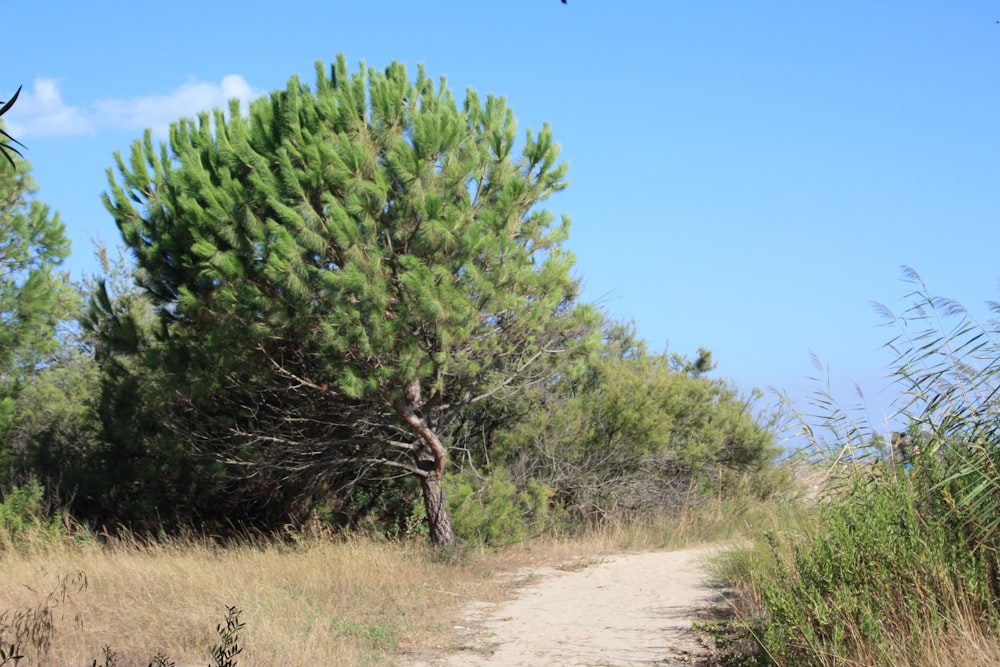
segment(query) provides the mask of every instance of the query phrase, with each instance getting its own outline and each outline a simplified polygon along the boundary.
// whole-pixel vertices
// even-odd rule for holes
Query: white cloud
[[[9,133],[18,138],[39,136],[93,134],[103,129],[143,130],[151,127],[159,136],[165,136],[170,123],[182,117],[195,117],[197,113],[215,108],[228,109],[228,101],[234,97],[240,99],[245,113],[249,102],[265,94],[253,88],[241,75],[227,75],[217,84],[193,80],[166,94],[157,94],[138,98],[97,100],[85,107],[68,105],[63,101],[58,80],[43,78],[35,79],[32,91],[24,90],[15,104],[4,117]]]
[[[94,131],[92,124],[78,108],[67,106],[61,98],[58,81],[54,79],[37,78],[34,83],[33,91],[23,90],[14,105],[4,116],[9,133],[16,137],[51,135],[58,134],[88,134]]]

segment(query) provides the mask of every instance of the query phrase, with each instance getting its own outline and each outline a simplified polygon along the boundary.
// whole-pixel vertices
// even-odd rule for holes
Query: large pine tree
[[[228,436],[281,450],[292,469],[313,470],[302,462],[324,447],[341,450],[341,459],[407,466],[420,479],[432,541],[445,544],[455,540],[440,484],[448,452],[442,427],[458,409],[539,376],[548,355],[571,340],[576,283],[571,277],[572,256],[561,247],[570,227],[538,204],[567,185],[550,130],[528,131],[517,154],[515,117],[502,98],[481,99],[470,89],[463,106],[457,105],[442,79],[438,86],[420,69],[412,82],[402,64],[350,73],[342,55],[329,72],[319,63],[315,91],[293,78],[285,89],[251,103],[248,118],[231,102],[228,118],[220,111],[172,124],[169,145],[154,146],[149,133],[133,145],[129,161],[117,155],[118,177],[109,169],[110,190],[105,202],[141,267],[141,284],[157,304],[160,322],[158,360],[187,386],[193,404],[202,406],[192,423],[213,420]]]

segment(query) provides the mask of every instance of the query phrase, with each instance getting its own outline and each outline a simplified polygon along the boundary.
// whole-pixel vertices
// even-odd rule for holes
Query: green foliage
[[[392,625],[382,621],[375,621],[371,623],[364,623],[349,619],[334,619],[331,624],[338,636],[345,636],[359,639],[371,649],[384,650],[395,646],[397,642],[395,629]]]
[[[1000,426],[1000,398],[997,391],[1000,372],[1000,304],[990,304],[994,319],[984,326],[974,321],[962,306],[948,299],[931,296],[915,271],[907,270],[906,276],[915,287],[911,295],[914,304],[894,321],[901,332],[887,346],[898,354],[893,364],[895,377],[907,400],[900,413],[909,421],[909,431],[920,452],[915,462],[924,472],[941,467],[940,477],[934,487],[943,506],[953,513],[967,543],[976,550],[1000,552]],[[993,584],[1000,591],[1000,581]]]
[[[761,639],[780,664],[887,664],[900,665],[996,663],[997,609],[1000,604],[1000,562],[997,423],[998,322],[983,327],[972,320],[964,308],[946,299],[930,296],[915,272],[907,269],[907,277],[915,286],[911,307],[899,316],[882,309],[900,332],[887,346],[897,354],[891,369],[904,400],[900,414],[907,420],[905,457],[892,453],[870,424],[856,420],[821,393],[817,404],[820,424],[803,428],[812,443],[805,457],[823,462],[838,478],[820,509],[817,527],[769,536],[774,562],[753,575]]]
[[[197,525],[202,529],[230,531],[246,525],[275,530],[292,520],[292,506],[283,490],[297,487],[260,474],[250,483],[240,483],[243,476],[228,469],[199,442],[179,437],[191,418],[191,406],[180,397],[179,379],[172,376],[156,361],[164,349],[155,334],[157,314],[148,296],[135,285],[142,273],[121,252],[113,258],[103,246],[97,250],[104,274],[86,285],[89,304],[83,323],[85,343],[93,355],[96,378],[87,394],[96,420],[94,444],[59,470],[59,480],[72,491],[73,516],[100,529],[116,530],[124,525],[137,532],[156,532]]]
[[[709,379],[702,374],[711,364],[709,352],[701,350],[700,362],[690,363],[681,357],[651,354],[635,339],[631,329],[610,323],[603,352],[574,373],[563,373],[558,381],[542,387],[526,402],[518,418],[497,432],[488,460],[511,469],[519,489],[525,489],[529,480],[536,479],[554,490],[556,502],[577,517],[606,521],[639,514],[675,514],[710,497],[732,497],[746,492],[767,496],[777,485],[773,462],[777,452],[769,425],[753,415],[752,403],[756,396],[744,397],[725,381]]]
[[[770,540],[778,558],[774,569],[757,573],[768,617],[763,643],[780,664],[827,664],[822,656],[833,656],[875,664],[923,664],[924,639],[949,633],[967,618],[990,619],[995,598],[988,584],[996,557],[977,553],[955,539],[956,526],[949,515],[930,511],[923,493],[905,475],[888,473],[877,479],[855,478],[845,496],[821,508],[821,529],[800,542],[787,544],[772,534]],[[912,654],[899,653],[912,646]],[[782,555],[791,549],[790,560]]]
[[[708,633],[713,639],[715,649],[714,656],[714,663],[726,667],[770,667],[775,664],[755,639],[752,629],[740,621],[721,621],[694,622],[692,626],[695,630]]]
[[[129,160],[116,154],[117,176],[110,170],[105,203],[139,265],[139,285],[151,300],[157,321],[147,346],[126,350],[140,328],[98,295],[92,326],[116,354],[127,353],[183,402],[182,418],[169,420],[173,436],[191,447],[217,447],[221,457],[256,470],[278,471],[312,491],[355,483],[376,465],[419,471],[433,524],[442,500],[434,482],[444,469],[444,439],[465,406],[488,397],[511,393],[549,371],[547,358],[570,347],[586,348],[593,341],[581,335],[592,309],[574,306],[578,283],[569,275],[574,257],[563,248],[570,227],[540,205],[567,184],[549,126],[525,135],[519,156],[515,151],[516,123],[504,99],[490,96],[484,102],[471,90],[459,106],[442,80],[438,86],[420,68],[414,81],[398,62],[381,72],[365,67],[352,75],[341,56],[329,71],[318,65],[315,91],[293,78],[285,89],[253,102],[246,118],[233,101],[228,117],[219,111],[172,124],[169,145],[154,147],[150,133],[133,145]],[[440,535],[432,525],[431,539],[450,540],[445,520]]]
[[[525,135],[518,153],[514,117],[503,98],[480,98],[470,90],[462,105],[420,69],[412,81],[401,65],[349,73],[342,57],[329,72],[320,67],[313,91],[294,78],[285,89],[252,103],[247,118],[237,108],[173,124],[168,145],[154,146],[150,133],[117,161],[105,202],[137,262],[136,289],[112,277],[94,286],[87,323],[100,366],[101,445],[87,462],[108,484],[82,488],[81,501],[98,510],[124,506],[137,515],[160,516],[163,508],[204,521],[214,514],[284,526],[316,513],[335,525],[375,525],[396,535],[414,531],[413,504],[420,484],[432,539],[449,539],[432,505],[450,507],[460,533],[491,544],[516,539],[566,518],[608,520],[639,514],[677,513],[710,497],[771,493],[774,448],[769,426],[751,411],[754,399],[709,376],[715,363],[706,349],[695,359],[647,352],[627,326],[608,324],[604,344],[594,309],[576,304],[577,284],[570,275],[573,258],[563,247],[570,225],[541,207],[547,198],[565,187],[565,170],[548,126]],[[436,487],[446,456],[463,474]],[[416,473],[415,484],[392,481],[398,472]]]
[[[529,480],[525,488],[519,491],[505,469],[494,469],[488,477],[483,478],[470,471],[452,475],[446,479],[446,490],[452,518],[457,535],[467,541],[490,545],[510,544],[522,540],[547,528],[551,517],[550,503],[553,493],[552,489],[537,480]]]
[[[69,243],[63,226],[57,214],[51,214],[48,207],[30,196],[37,190],[32,180],[28,163],[19,160],[19,169],[0,169],[0,442],[5,443],[0,455],[8,457],[6,442],[19,417],[17,402],[19,395],[58,348],[57,325],[73,314],[74,296],[65,277],[55,272],[69,252]]]
[[[240,621],[241,610],[234,606],[228,606],[224,624],[219,624],[216,629],[221,642],[211,649],[214,663],[208,667],[235,667],[237,663],[236,657],[244,650],[239,645],[239,631],[245,627],[245,623]]]
[[[445,376],[479,373],[482,363],[512,344],[532,346],[503,332],[529,337],[577,289],[567,273],[572,259],[561,247],[569,222],[552,227],[552,214],[532,207],[566,185],[549,129],[528,137],[521,160],[512,159],[515,128],[513,116],[502,99],[489,97],[484,106],[472,91],[460,109],[444,86],[437,90],[421,69],[412,83],[401,65],[349,75],[342,57],[329,75],[318,67],[315,93],[293,78],[286,89],[251,104],[250,118],[201,115],[197,123],[184,119],[172,126],[170,146],[154,150],[150,137],[134,144],[130,161],[117,157],[120,181],[112,177],[106,203],[143,270],[142,283],[172,327],[166,334],[180,343],[191,343],[190,336],[208,337],[197,350],[218,359],[237,333],[246,349],[274,337],[296,335],[294,342],[318,353],[316,374],[350,397],[366,396],[384,386],[397,396],[415,377],[439,385]]]
[[[69,314],[65,305],[68,287],[62,277],[54,269],[68,256],[70,244],[57,214],[51,214],[48,207],[30,196],[37,190],[30,176],[30,165],[22,161],[19,171],[0,170],[0,312],[3,316],[3,327],[0,331],[0,365],[8,376],[21,377],[40,360],[40,356],[52,351],[57,345],[54,328],[60,317]]]
[[[0,530],[4,534],[0,543],[17,544],[21,538],[42,536],[50,539],[61,535],[61,525],[58,517],[52,517],[46,508],[44,487],[35,479],[24,485],[13,488],[5,494],[0,506]]]
[[[36,372],[31,382],[23,386],[15,402],[7,441],[6,460],[7,484],[35,477],[43,480],[56,491],[61,490],[69,494],[90,472],[87,466],[94,450],[99,447],[100,426],[97,399],[99,392],[98,368],[93,358],[68,340],[62,349]]]
[[[8,665],[12,665],[16,666],[24,657],[20,652],[18,648],[15,644],[12,643],[7,645],[0,645],[0,666]]]

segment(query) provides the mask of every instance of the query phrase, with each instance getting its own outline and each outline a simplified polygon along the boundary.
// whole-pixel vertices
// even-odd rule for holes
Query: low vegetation
[[[785,514],[755,540],[752,547],[729,554],[717,564],[719,578],[732,586],[735,622],[718,631],[730,641],[735,634],[742,638],[732,656],[734,664],[821,665],[979,665],[1000,663],[1000,560],[998,448],[997,363],[1000,357],[995,323],[980,327],[957,304],[931,296],[913,272],[908,275],[915,285],[912,308],[894,319],[901,333],[889,344],[896,352],[895,375],[907,399],[900,413],[907,419],[907,429],[888,442],[845,411],[831,409],[828,397],[820,396],[822,424],[832,437],[825,441],[811,430],[810,464],[827,472],[827,481],[815,505],[805,513]]]
[[[404,645],[419,645],[424,634],[439,629],[444,611],[469,592],[464,581],[472,578],[463,565],[434,558],[424,544],[379,542],[360,539],[310,542],[291,546],[273,542],[220,547],[208,540],[188,538],[155,543],[115,540],[105,544],[69,544],[38,554],[6,554],[2,563],[8,584],[0,594],[0,605],[9,610],[1,629],[3,643],[14,646],[28,664],[85,665],[98,656],[114,655],[118,665],[147,664],[158,656],[183,664],[256,665],[303,664],[375,665]]]
[[[22,657],[22,665],[221,665],[334,664],[343,666],[401,664],[437,654],[447,644],[453,626],[471,600],[498,600],[509,594],[514,582],[504,574],[537,564],[584,562],[626,549],[664,548],[728,536],[763,516],[759,508],[729,504],[695,510],[676,522],[623,522],[560,536],[550,534],[499,549],[470,545],[446,551],[430,546],[425,539],[386,539],[376,535],[286,535],[283,540],[248,536],[225,545],[207,536],[181,536],[151,540],[122,536],[96,536],[77,530],[54,536],[43,527],[18,533],[24,548],[3,550],[0,562],[7,583],[0,592],[0,650]]]

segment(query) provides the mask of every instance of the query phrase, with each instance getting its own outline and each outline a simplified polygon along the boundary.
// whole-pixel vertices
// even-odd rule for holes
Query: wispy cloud
[[[22,137],[30,135],[38,136],[58,134],[88,134],[94,131],[93,124],[79,108],[68,106],[64,103],[56,79],[35,79],[33,90],[21,92],[16,103],[4,117],[9,131],[13,136]]]
[[[23,91],[14,106],[4,117],[9,132],[18,139],[43,136],[94,134],[104,129],[142,130],[151,127],[157,135],[165,136],[170,123],[182,117],[191,117],[200,112],[218,107],[226,109],[231,98],[239,98],[245,110],[248,103],[265,93],[252,87],[241,75],[226,75],[218,84],[194,80],[184,84],[169,93],[151,95],[137,98],[96,100],[85,106],[71,105],[63,101],[58,79],[36,78],[31,90]]]

